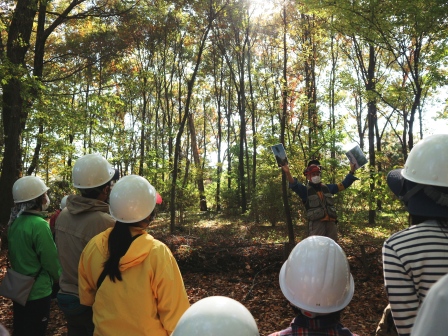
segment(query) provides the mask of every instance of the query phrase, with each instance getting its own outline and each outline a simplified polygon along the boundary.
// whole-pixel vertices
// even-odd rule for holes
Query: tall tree
[[[30,46],[30,41],[34,18],[37,11],[38,0],[18,0],[13,15],[8,32],[8,37],[6,45],[6,54],[2,53],[2,63],[8,65],[9,69],[9,76],[2,81],[3,98],[2,115],[5,140],[4,151],[2,165],[2,173],[0,177],[0,223],[5,224],[9,218],[10,210],[13,204],[12,193],[11,194],[12,187],[16,179],[21,176],[22,165],[21,158],[20,138],[28,113],[26,102],[27,100],[27,92],[30,88],[31,84],[27,74],[27,70],[25,66],[25,58]]]
[[[282,110],[280,120],[280,142],[285,145],[285,137],[286,123],[288,116],[288,110],[290,107],[288,103],[288,77],[287,73],[288,55],[288,46],[287,41],[288,33],[287,8],[285,3],[282,8],[283,32],[283,66],[282,89]],[[286,216],[286,222],[288,230],[289,246],[288,250],[286,254],[288,254],[293,247],[295,242],[294,235],[292,219],[291,214],[288,197],[287,183],[288,183],[286,176],[282,170],[282,193],[284,208]]]

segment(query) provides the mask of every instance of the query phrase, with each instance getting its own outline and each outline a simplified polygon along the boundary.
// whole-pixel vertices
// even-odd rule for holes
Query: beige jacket
[[[61,212],[56,221],[55,227],[56,239],[56,245],[58,250],[59,258],[62,268],[62,272],[59,283],[61,293],[78,296],[78,265],[81,254],[84,248],[93,237],[107,229],[114,226],[115,220],[108,214],[110,206],[106,203],[98,200],[86,198],[78,195],[70,195],[67,200],[67,206]]]

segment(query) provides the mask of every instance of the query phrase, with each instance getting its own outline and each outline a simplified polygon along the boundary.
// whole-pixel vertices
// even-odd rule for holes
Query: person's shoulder
[[[98,210],[88,211],[82,213],[84,219],[93,220],[97,220],[103,222],[108,222],[115,223],[115,219],[111,216],[109,212],[104,209],[99,210],[98,208]],[[107,210],[109,210],[108,207]],[[77,217],[72,217],[75,218]]]
[[[49,224],[45,218],[43,216],[39,215],[35,215],[33,216],[29,216],[28,219],[30,222],[39,227],[45,227],[49,226]]]
[[[148,234],[146,238],[148,246],[151,252],[150,255],[155,258],[164,260],[164,259],[173,257],[173,255],[171,249],[164,243],[154,238],[150,235]]]
[[[153,249],[160,249],[167,250],[171,251],[167,245],[163,242],[159,240],[154,238],[154,237],[149,234],[145,237],[146,240],[151,242],[153,247]]]
[[[95,212],[95,213],[106,221],[110,221],[115,223],[116,220],[107,212],[97,211],[99,212]]]
[[[396,240],[404,237],[408,235],[410,231],[411,227],[403,230],[401,230],[392,234],[389,238],[385,240],[385,244],[387,244],[391,243]]]
[[[422,231],[426,231],[428,227],[423,223],[424,224],[413,225],[407,228],[397,232],[393,234],[387,239],[386,238],[385,244],[392,244],[392,243],[408,239],[412,236],[418,237],[422,232]]]

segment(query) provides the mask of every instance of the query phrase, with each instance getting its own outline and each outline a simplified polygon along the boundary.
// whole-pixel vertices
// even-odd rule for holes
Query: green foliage
[[[229,189],[225,188],[227,189],[222,190],[221,197],[221,201],[223,212],[223,214],[228,215],[236,215],[241,213],[240,204],[240,195],[238,191],[238,189]]]
[[[264,150],[260,151],[259,165],[257,172],[256,187],[252,194],[252,199],[250,215],[256,222],[262,223],[267,222],[274,226],[280,221],[284,221],[285,217],[282,195],[282,175],[281,170],[277,168],[277,164],[270,148],[269,147]]]
[[[76,159],[85,153],[99,152],[124,174],[138,173],[143,162],[143,173],[164,197],[163,211],[169,208],[175,145],[189,89],[193,90],[190,111],[194,116],[198,148],[205,166],[188,170],[185,162],[192,161],[191,135],[186,130],[180,138],[181,155],[175,205],[184,211],[197,209],[199,201],[196,178],[202,175],[205,182],[208,208],[216,207],[216,168],[212,158],[216,152],[219,126],[222,153],[221,206],[225,215],[240,214],[242,182],[238,173],[240,148],[241,107],[245,107],[244,184],[249,197],[249,219],[274,226],[285,220],[280,172],[277,168],[269,146],[279,142],[282,122],[285,126],[285,143],[291,170],[301,180],[303,167],[310,158],[318,158],[326,168],[324,180],[339,183],[347,172],[348,164],[341,149],[343,143],[354,141],[365,146],[367,131],[367,102],[377,103],[376,165],[370,173],[365,167],[356,173],[362,179],[336,197],[341,226],[348,231],[353,223],[366,224],[369,209],[378,211],[378,222],[400,210],[400,206],[388,189],[385,180],[386,172],[403,165],[408,150],[403,130],[409,128],[409,119],[403,119],[415,102],[417,84],[422,86],[422,99],[419,104],[424,122],[428,112],[424,105],[447,85],[446,6],[439,1],[323,1],[285,2],[286,18],[278,7],[269,15],[258,18],[247,13],[248,2],[196,1],[136,3],[130,8],[126,2],[104,3],[104,8],[96,7],[94,2],[84,3],[74,10],[106,15],[78,15],[83,20],[65,20],[46,41],[43,78],[32,78],[33,52],[28,53],[25,66],[13,66],[4,56],[0,64],[0,80],[3,86],[11,79],[20,79],[28,113],[21,136],[21,145],[24,170],[30,166],[38,141],[42,144],[35,173],[54,186],[55,199],[70,191],[56,184],[71,180],[71,170]],[[368,67],[369,46],[374,47],[375,67],[375,90],[366,90],[365,71]],[[210,21],[214,22],[201,59],[197,59],[203,31]],[[296,195],[288,193],[294,219],[303,208]],[[63,12],[66,2],[48,3],[48,12]],[[315,101],[307,93],[307,80],[316,81]],[[282,120],[282,92],[287,92],[286,119]],[[6,41],[8,17],[2,23],[2,40]],[[257,155],[255,188],[253,184],[253,155]],[[196,63],[200,64],[195,82],[190,79]],[[447,117],[447,111],[439,111],[437,118],[443,122]],[[34,50],[35,38],[33,34],[29,51]],[[229,151],[232,163],[228,172],[227,160]],[[3,151],[5,141],[1,132],[0,146]],[[286,48],[282,49],[284,32],[286,36]],[[129,9],[115,15],[117,9]],[[38,134],[41,124],[45,133]],[[53,18],[48,16],[47,28]],[[411,81],[417,73],[421,77]],[[315,78],[304,78],[312,73]]]

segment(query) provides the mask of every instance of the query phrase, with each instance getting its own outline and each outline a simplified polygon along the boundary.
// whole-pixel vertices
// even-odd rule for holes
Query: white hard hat
[[[110,209],[110,213],[113,218],[123,223],[136,223],[146,218],[151,214],[155,207],[156,201],[156,189],[144,178],[137,175],[129,175],[120,179],[113,187],[109,199]]]
[[[402,176],[406,179],[419,184],[448,187],[448,169],[446,169],[448,162],[448,134],[435,134],[423,139],[414,146],[410,152],[403,169],[401,172]]]
[[[8,330],[1,324],[0,325],[0,336],[10,336],[10,334]]]
[[[413,327],[412,325],[411,336],[423,336],[446,335],[448,328],[448,322],[447,315],[445,310],[448,306],[448,274],[446,274],[433,285],[428,292],[423,302],[420,306]]]
[[[247,308],[236,300],[222,296],[212,296],[200,300],[193,304],[182,316],[171,336],[193,336],[202,335],[225,336],[258,336],[259,334],[255,320]]]
[[[98,154],[87,154],[77,160],[73,168],[72,174],[74,187],[80,189],[88,189],[97,187],[105,184],[110,181],[114,176],[115,170],[107,160]]]
[[[65,208],[66,207],[66,203],[68,196],[67,194],[66,196],[64,196],[61,200],[60,204],[60,208],[61,210]]]
[[[42,195],[49,189],[41,179],[35,176],[24,176],[15,181],[12,191],[13,193],[13,198],[15,203],[20,203],[32,200]]]
[[[301,309],[310,312],[320,314],[326,314],[339,311],[348,305],[352,298],[354,293],[354,283],[346,256],[341,247],[333,239],[323,236],[310,236],[296,245],[290,254],[287,260],[282,267],[279,276],[280,287],[284,295],[292,304]]]

